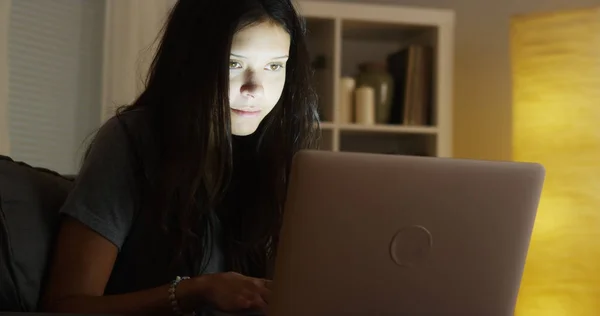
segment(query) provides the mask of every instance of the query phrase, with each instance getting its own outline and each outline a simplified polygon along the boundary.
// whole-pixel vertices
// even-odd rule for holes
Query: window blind
[[[104,8],[105,0],[84,1],[62,0],[19,0],[12,2],[8,38],[9,90],[9,99],[8,106],[11,155],[14,159],[36,166],[49,168],[61,173],[74,174],[79,167],[80,158],[85,148],[84,142],[100,125],[101,101],[101,81]]]

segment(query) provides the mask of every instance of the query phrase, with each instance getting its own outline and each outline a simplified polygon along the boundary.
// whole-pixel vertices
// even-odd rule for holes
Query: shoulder
[[[144,109],[128,109],[117,114],[109,119],[100,127],[91,144],[89,154],[96,153],[100,153],[102,157],[106,152],[117,153],[142,157],[155,156],[157,149],[157,139],[154,124],[152,118],[151,111]]]
[[[148,157],[149,150],[155,151],[150,144],[151,133],[149,116],[145,111],[131,110],[119,114],[106,121],[100,128],[92,142],[86,155],[82,168],[76,178],[74,186],[62,208],[60,213],[68,215],[82,223],[114,244],[120,249],[129,233],[141,195],[141,182],[146,174],[142,173],[148,170],[148,162],[153,157]]]
[[[109,119],[102,125],[95,138],[104,137],[112,137],[121,138],[127,136],[138,138],[150,137],[151,131],[153,130],[152,125],[152,117],[150,111],[145,109],[133,109],[129,110],[126,110],[117,114]]]

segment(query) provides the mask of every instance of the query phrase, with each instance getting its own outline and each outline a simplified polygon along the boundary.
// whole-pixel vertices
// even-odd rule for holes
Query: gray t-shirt
[[[212,252],[205,251],[206,262],[204,271],[198,270],[201,265],[179,264],[174,267],[170,265],[171,244],[162,238],[157,230],[158,226],[151,221],[148,211],[139,207],[141,201],[149,199],[140,188],[140,183],[151,177],[158,152],[158,148],[150,121],[149,110],[133,110],[110,119],[99,130],[77,178],[73,189],[60,212],[78,220],[117,246],[119,251],[117,259],[105,291],[105,295],[131,292],[167,284],[177,276],[223,272],[224,262],[220,244],[220,225],[217,217],[213,213],[211,218],[213,225],[210,241]]]

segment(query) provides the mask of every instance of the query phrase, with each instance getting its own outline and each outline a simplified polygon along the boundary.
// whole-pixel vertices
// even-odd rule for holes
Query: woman
[[[43,302],[44,310],[55,312],[106,313],[185,313],[213,308],[229,312],[266,308],[269,295],[269,266],[275,255],[290,164],[294,154],[301,149],[314,147],[318,133],[315,95],[309,84],[310,70],[303,25],[289,0],[179,0],[170,15],[144,91],[136,101],[103,125],[90,147],[74,188],[61,211],[65,216],[60,228],[55,256]]]

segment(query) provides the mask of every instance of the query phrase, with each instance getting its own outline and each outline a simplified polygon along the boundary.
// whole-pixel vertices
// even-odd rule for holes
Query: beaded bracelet
[[[171,283],[168,291],[169,293],[169,300],[174,314],[179,316],[184,314],[183,313],[176,298],[176,289],[180,282],[184,280],[191,279],[188,277],[183,277],[177,276]],[[195,315],[195,312],[193,312],[192,315]]]

